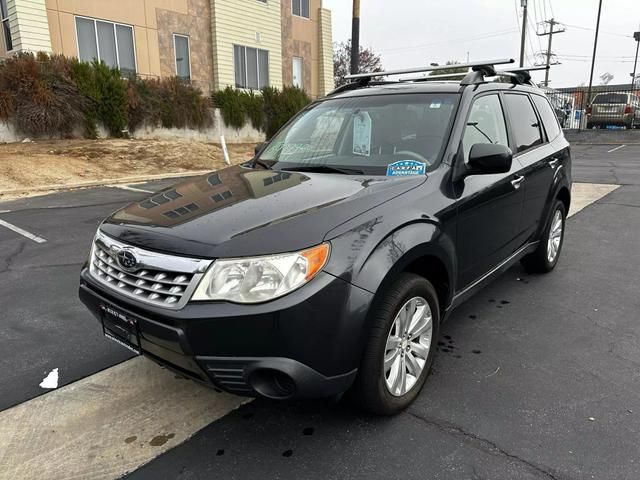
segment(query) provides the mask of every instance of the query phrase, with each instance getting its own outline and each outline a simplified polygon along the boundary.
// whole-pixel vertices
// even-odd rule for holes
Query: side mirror
[[[264,142],[262,143],[260,143],[255,146],[254,151],[255,156],[257,156],[262,150],[265,147],[266,143]]]
[[[503,145],[483,143],[473,145],[470,151],[466,175],[506,173],[510,171],[512,164],[512,159],[513,155],[511,149]]]

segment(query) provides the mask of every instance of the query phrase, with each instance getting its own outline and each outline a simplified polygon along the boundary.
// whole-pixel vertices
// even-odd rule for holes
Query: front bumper
[[[225,302],[193,302],[178,310],[171,310],[137,302],[97,283],[85,267],[81,274],[79,294],[81,300],[100,322],[102,318],[102,306],[113,307],[136,320],[142,354],[183,375],[234,394],[275,398],[305,398],[329,396],[346,391],[355,378],[366,334],[366,316],[373,294],[322,271],[311,283],[286,296],[264,304],[242,305]]]
[[[631,125],[633,121],[633,114],[613,114],[609,115],[603,114],[591,114],[587,116],[587,121],[589,124],[600,125],[617,125],[622,126]]]

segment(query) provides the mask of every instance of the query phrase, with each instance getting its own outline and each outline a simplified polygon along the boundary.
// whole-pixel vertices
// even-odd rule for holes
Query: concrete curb
[[[565,136],[568,141],[573,144],[596,145],[618,145],[622,144],[631,145],[640,145],[640,130],[580,130],[570,129],[564,131]]]
[[[72,184],[57,184],[46,186],[23,189],[13,189],[0,191],[0,198],[4,195],[16,195],[31,194],[41,192],[53,192],[63,190],[69,190],[94,187],[123,184],[128,184],[143,183],[149,181],[202,175],[210,172],[214,170],[201,170],[199,171],[177,172],[164,174],[150,175],[142,175],[126,177],[122,177],[114,179],[103,179],[95,181],[80,182]]]

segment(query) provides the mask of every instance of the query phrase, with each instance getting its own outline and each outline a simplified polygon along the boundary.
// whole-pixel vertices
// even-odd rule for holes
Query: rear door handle
[[[559,159],[555,158],[548,162],[549,166],[553,167],[551,168],[556,168],[558,165],[560,161]]]
[[[518,175],[511,181],[511,183],[514,188],[515,189],[519,189],[526,177]]]

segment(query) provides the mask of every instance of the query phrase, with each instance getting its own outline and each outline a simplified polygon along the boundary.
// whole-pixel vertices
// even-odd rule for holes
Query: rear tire
[[[437,295],[433,285],[424,278],[412,273],[403,273],[384,291],[374,304],[372,314],[371,329],[356,380],[352,392],[357,403],[364,409],[379,415],[392,415],[400,412],[412,403],[422,389],[432,365],[438,333],[440,313]]]
[[[540,239],[540,243],[534,252],[522,258],[521,262],[526,271],[532,273],[547,273],[554,269],[559,259],[563,244],[566,220],[566,209],[564,204],[561,200],[556,200],[551,210],[550,218]]]

